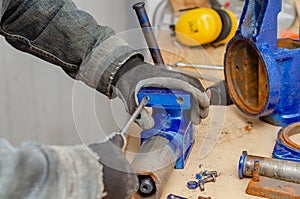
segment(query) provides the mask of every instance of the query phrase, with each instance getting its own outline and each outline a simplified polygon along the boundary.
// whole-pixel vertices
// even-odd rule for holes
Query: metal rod
[[[151,55],[154,63],[156,64],[154,65],[164,65],[164,62],[159,48],[154,34],[152,30],[151,24],[145,9],[145,3],[143,2],[139,2],[133,5],[133,9],[135,10],[141,27],[149,49]]]
[[[201,78],[201,79],[213,82],[217,82],[222,81],[220,80],[222,79],[213,77],[205,75],[204,75],[197,73],[193,72],[178,68],[173,67],[169,65],[166,65],[166,67],[169,71],[173,71],[181,73],[195,78]]]
[[[240,158],[239,167],[239,176],[240,178],[247,177],[252,177],[255,166],[254,168],[254,162],[259,161],[260,166],[259,175],[287,181],[296,183],[300,183],[300,164],[297,162],[282,160],[273,158],[269,158],[251,155],[248,155],[246,151],[245,150]]]
[[[176,67],[190,67],[202,69],[220,70],[222,70],[225,68],[222,66],[212,65],[208,65],[194,64],[190,64],[181,62],[177,62],[173,65]]]
[[[120,134],[125,135],[129,129],[132,123],[133,123],[140,113],[145,106],[150,100],[147,96],[144,96],[140,102],[137,108],[128,121],[125,125],[120,133]]]

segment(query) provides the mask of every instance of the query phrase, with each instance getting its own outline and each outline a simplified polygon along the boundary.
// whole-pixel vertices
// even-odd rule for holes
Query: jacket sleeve
[[[25,142],[18,148],[11,146],[6,140],[0,139],[0,198],[19,199],[111,199],[119,198],[130,199],[137,191],[139,186],[138,179],[129,162],[123,154],[123,149],[126,144],[126,140],[124,136],[118,133],[112,133],[105,138],[102,142],[98,142],[87,146],[83,144],[74,146],[59,146],[43,145],[36,142]]]
[[[103,166],[92,156],[98,156],[91,150],[83,145],[66,147],[51,146],[47,146],[32,142],[23,143],[19,148],[15,148],[4,140],[0,140],[0,198],[19,199],[79,199],[99,199],[105,197],[103,178]]]
[[[75,79],[81,80],[87,84],[110,97],[110,91],[112,82],[116,73],[123,64],[130,58],[134,56],[143,57],[120,38],[116,37],[114,32],[110,27],[99,25],[91,15],[77,8],[75,4],[70,0],[0,0],[1,9],[0,14],[1,19],[0,26],[0,32],[12,46],[22,51],[32,54],[52,63],[58,65],[69,75]]]

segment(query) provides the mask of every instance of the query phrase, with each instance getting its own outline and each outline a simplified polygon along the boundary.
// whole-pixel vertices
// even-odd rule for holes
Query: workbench
[[[196,135],[194,146],[189,156],[186,167],[181,170],[174,170],[165,186],[161,198],[164,199],[171,193],[193,199],[197,199],[199,195],[204,196],[209,196],[215,199],[247,199],[258,198],[246,194],[245,192],[249,179],[239,179],[238,174],[238,163],[241,153],[245,150],[252,154],[268,157],[271,157],[273,149],[280,127],[276,127],[261,121],[257,118],[249,117],[240,112],[235,105],[228,106],[211,106],[208,118],[202,120],[201,124],[194,127]],[[169,31],[161,31],[159,39],[159,44],[166,63],[174,63],[177,61],[189,61],[190,63],[213,64],[222,65],[225,46],[221,46],[217,48],[211,46],[192,48],[183,46],[179,47],[175,39],[169,36]],[[205,191],[201,193],[200,189],[191,190],[187,188],[186,183],[190,180],[196,180],[195,175],[202,170],[217,170],[220,174],[215,183],[212,182],[205,185]],[[136,152],[139,141],[138,135],[141,130],[135,125],[131,130],[129,141],[129,145],[127,149],[130,152]],[[203,74],[209,75],[218,78],[223,78],[223,72],[209,71],[204,71]],[[205,87],[214,83],[202,80]],[[131,161],[135,153],[127,153],[127,155]],[[198,168],[201,163],[202,167]]]
[[[192,199],[196,199],[200,196],[209,196],[213,199],[250,199],[259,198],[245,193],[246,188],[249,181],[247,178],[239,179],[238,172],[238,166],[239,158],[243,151],[248,151],[249,154],[268,157],[272,157],[272,152],[277,138],[277,134],[281,127],[273,126],[258,119],[258,118],[246,116],[234,105],[228,106],[211,106],[208,118],[202,120],[201,124],[195,127],[196,136],[194,145],[188,159],[186,167],[180,170],[174,170],[165,185],[161,198],[166,199],[170,193]],[[159,36],[159,45],[163,55],[166,64],[173,64],[179,61],[211,65],[223,65],[225,45],[217,47],[210,46],[196,47],[191,48],[178,43],[175,37],[171,37],[169,30],[161,30]],[[201,192],[199,188],[193,190],[187,188],[187,182],[196,179],[195,174],[205,170],[215,170],[220,173],[215,182],[205,183],[205,191]],[[129,153],[136,151],[138,146],[131,143],[138,143],[138,135],[141,130],[135,126],[131,130],[131,137],[128,139],[129,143],[127,156],[130,160],[134,157],[134,153]],[[224,79],[223,71],[199,70],[203,74],[217,78]],[[205,88],[215,83],[213,82],[201,80]],[[291,139],[296,142],[300,143],[300,136],[296,136]],[[198,72],[194,69],[186,69],[191,71]]]

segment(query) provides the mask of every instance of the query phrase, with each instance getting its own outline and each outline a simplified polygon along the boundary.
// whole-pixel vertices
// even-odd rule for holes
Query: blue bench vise
[[[189,119],[191,104],[191,98],[190,94],[186,92],[170,90],[166,89],[150,88],[142,88],[139,92],[137,96],[139,101],[145,96],[149,97],[149,101],[146,106],[152,108],[152,116],[156,125],[151,130],[145,130],[141,132],[141,145],[147,141],[150,138],[154,136],[159,136],[167,139],[169,142],[168,146],[170,147],[174,154],[176,158],[175,167],[177,169],[184,169],[185,163],[193,145],[195,136],[194,137],[193,125]]]
[[[194,135],[193,126],[189,118],[191,109],[191,98],[190,94],[186,92],[155,88],[142,88],[137,95],[139,103],[146,95],[149,101],[146,105],[147,107],[152,108],[152,116],[154,120],[154,128],[147,130],[143,130],[140,135],[140,147],[132,163],[132,167],[137,174],[139,179],[139,193],[144,196],[151,196],[151,198],[159,198],[165,183],[169,178],[171,172],[175,169],[183,169],[185,165],[194,143]]]
[[[295,122],[300,121],[300,41],[289,39],[277,39],[277,20],[278,14],[281,10],[282,0],[246,0],[244,6],[238,29],[232,40],[228,43],[225,55],[225,76],[227,83],[230,96],[239,109],[248,115],[259,117],[262,120],[277,126],[286,126]]]

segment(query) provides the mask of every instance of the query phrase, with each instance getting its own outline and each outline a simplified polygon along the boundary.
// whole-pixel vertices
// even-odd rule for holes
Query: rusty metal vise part
[[[271,178],[260,176],[260,165],[259,161],[255,161],[254,166],[253,174],[253,178],[249,181],[246,191],[247,194],[273,199],[300,199],[300,184],[293,183],[279,180],[272,178]]]
[[[237,32],[233,39],[228,43],[225,55],[224,70],[230,96],[239,109],[248,115],[256,116],[269,123],[279,126],[286,126],[295,122],[300,121],[300,72],[299,68],[300,58],[300,40],[285,39],[277,40],[277,20],[278,14],[281,10],[281,0],[245,0],[244,7]]]
[[[273,199],[299,199],[300,197],[300,184],[293,183],[266,177],[260,176],[260,165],[259,161],[255,161],[254,164],[253,177],[249,182],[246,191],[247,194],[263,197]]]
[[[273,157],[279,159],[289,160],[291,161],[300,162],[300,145],[299,145],[291,140],[290,137],[291,136],[295,135],[300,133],[300,122],[298,122],[283,128],[278,132],[278,138],[275,145],[273,152]]]

